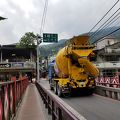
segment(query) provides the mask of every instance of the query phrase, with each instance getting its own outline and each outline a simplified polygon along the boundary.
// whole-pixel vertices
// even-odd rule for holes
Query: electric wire
[[[119,23],[119,21],[117,21],[120,17],[119,15],[116,19],[109,24],[109,31],[108,32],[113,30],[114,31],[112,26],[110,27],[111,24],[115,23],[114,26],[117,26]],[[100,29],[101,33],[104,28],[101,30]],[[105,34],[101,34],[101,36],[103,35]],[[106,35],[106,37],[107,37],[107,36]]]
[[[93,37],[99,32],[100,32],[100,30],[104,25],[104,29],[106,25],[104,24],[107,24],[108,21],[120,10],[120,8],[119,8],[106,20],[94,33],[90,36]],[[120,13],[119,12],[119,14],[120,14]]]
[[[101,37],[96,40],[97,41],[110,35],[120,30],[120,27],[118,28],[110,33],[109,33],[106,35]]]
[[[117,29],[115,30],[115,28],[113,29],[113,27],[109,27],[109,31],[108,32],[110,31],[111,33],[109,33],[107,35],[103,34],[104,36],[102,38],[98,38],[98,39],[102,39],[102,38],[106,37],[116,32],[120,29],[117,27]],[[117,26],[119,24],[119,21],[118,21],[114,24],[114,26]],[[119,19],[118,18],[120,18],[120,16],[118,16],[119,17],[114,20],[113,22]],[[111,31],[112,31],[112,32]]]
[[[110,28],[110,25],[114,23],[114,26],[118,26],[119,26],[119,22],[120,23],[118,19],[120,18],[120,16],[119,16],[115,19],[113,19],[115,20],[110,23],[109,24],[109,31],[108,31],[106,36],[104,33],[102,34],[102,29],[101,31],[100,35],[101,33],[100,37],[101,35],[102,37],[96,39],[94,38],[91,38],[95,41],[99,40],[112,34],[113,33],[117,32],[119,29],[113,30],[113,29],[112,25]],[[108,32],[110,31],[111,33]],[[107,26],[108,26],[108,25],[107,24]],[[119,27],[117,27],[117,28],[118,28]],[[116,28],[114,28],[114,29],[115,29]],[[104,31],[103,30],[103,32],[104,32]],[[112,31],[113,32],[111,32],[111,31]]]
[[[119,15],[116,19],[113,20],[115,21],[113,21],[107,25],[107,27],[111,25],[117,21],[120,17]],[[116,25],[116,24],[115,23],[115,25]]]
[[[119,1],[120,0],[117,0],[113,6],[106,12],[108,13],[104,13],[106,14],[96,23],[88,33],[89,35],[91,31],[101,22],[112,9],[116,6]]]
[[[43,13],[41,22],[40,35],[41,37],[42,31],[43,33],[45,23],[47,11],[48,4],[48,0],[46,0],[45,3]]]
[[[106,28],[112,24],[120,18],[120,16],[117,15],[120,15],[120,12],[114,17],[105,25],[104,26],[102,29],[103,30],[106,26]],[[116,19],[115,20],[115,18],[116,18]]]

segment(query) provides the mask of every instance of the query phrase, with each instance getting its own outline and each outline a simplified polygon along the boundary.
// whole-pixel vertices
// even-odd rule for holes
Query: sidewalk
[[[49,118],[47,112],[47,111],[44,107],[42,100],[36,87],[34,83],[33,85],[31,82],[27,88],[25,94],[23,98],[23,100],[18,111],[16,118],[16,120],[49,120]]]

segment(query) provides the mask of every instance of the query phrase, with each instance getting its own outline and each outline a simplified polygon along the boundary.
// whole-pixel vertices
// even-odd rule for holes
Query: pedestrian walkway
[[[49,120],[48,117],[46,109],[45,109],[43,104],[42,101],[42,100],[36,87],[34,83],[33,85],[32,82],[27,88],[27,89],[23,98],[23,100],[19,109],[16,116],[16,120]]]

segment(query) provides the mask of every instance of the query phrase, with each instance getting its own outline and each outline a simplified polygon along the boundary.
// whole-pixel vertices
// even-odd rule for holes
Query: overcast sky
[[[78,35],[89,31],[100,19],[112,6],[116,0],[47,0],[49,1],[48,6],[46,18],[46,20],[43,33],[44,32],[53,33],[58,33],[59,37],[59,39],[66,39],[76,35]],[[27,32],[34,32],[35,34],[40,32],[40,28],[43,11],[44,4],[45,0],[0,0],[0,15],[9,19],[2,21],[0,21],[0,44],[10,44],[14,43],[19,42],[20,38]]]

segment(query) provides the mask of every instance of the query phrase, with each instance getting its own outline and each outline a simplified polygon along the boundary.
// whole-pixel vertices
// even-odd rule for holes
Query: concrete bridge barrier
[[[105,86],[97,85],[95,90],[95,94],[96,93],[100,95],[104,96],[118,100],[120,100],[120,88],[116,88],[110,87]]]

